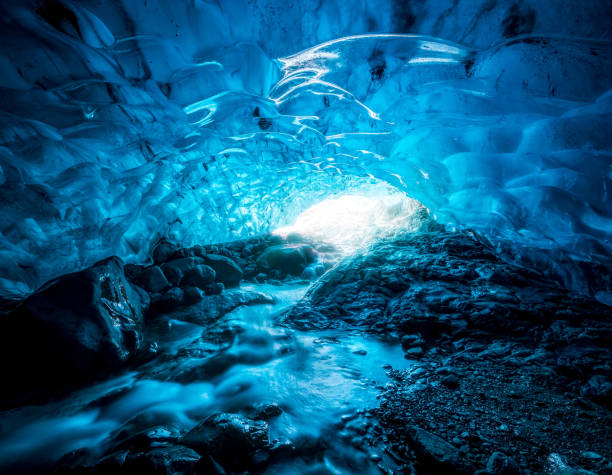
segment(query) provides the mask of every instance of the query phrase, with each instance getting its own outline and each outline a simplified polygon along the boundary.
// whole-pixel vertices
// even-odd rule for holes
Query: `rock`
[[[82,448],[80,449],[74,450],[64,455],[55,465],[50,472],[53,475],[66,475],[70,474],[79,475],[95,473],[95,466],[97,459],[93,451],[89,449]]]
[[[282,409],[275,403],[270,404],[264,403],[256,403],[249,408],[247,412],[248,417],[255,420],[262,420],[266,421],[278,416],[282,414]]]
[[[133,278],[133,282],[149,292],[159,292],[168,287],[169,283],[159,266],[152,266],[145,269]]]
[[[408,434],[410,439],[411,444],[417,455],[418,460],[426,469],[430,470],[434,473],[472,473],[473,471],[469,465],[463,458],[458,449],[451,444],[437,436],[418,427],[411,427]]]
[[[161,268],[164,274],[169,283],[173,286],[178,286],[183,276],[183,272],[178,267],[168,263],[164,263]]]
[[[148,312],[147,313],[147,318],[152,318],[167,313],[176,309],[183,305],[184,297],[184,293],[183,289],[177,288],[173,288],[163,293],[152,295],[152,301]]]
[[[315,255],[314,251],[310,245],[287,244],[268,247],[257,259],[257,264],[259,268],[265,271],[272,270],[276,270],[288,274],[297,276],[301,275],[308,264],[314,261]]]
[[[610,407],[612,407],[612,382],[606,376],[600,375],[592,375],[589,379],[580,389],[580,394]]]
[[[421,336],[413,334],[410,334],[402,336],[401,341],[402,348],[406,350],[410,348],[423,345],[423,340]]]
[[[424,353],[424,349],[422,347],[418,346],[416,347],[410,348],[406,350],[405,351],[405,358],[417,358],[421,357]]]
[[[206,265],[197,265],[183,271],[183,276],[180,281],[180,286],[183,287],[190,286],[202,289],[206,288],[210,284],[214,282],[216,274],[212,268]]]
[[[207,296],[208,295],[218,295],[222,293],[225,287],[223,283],[219,282],[214,282],[208,285],[203,289]]]
[[[195,473],[197,465],[201,458],[197,452],[187,447],[180,445],[168,444],[141,451],[135,450],[121,450],[110,454],[100,460],[95,469],[95,474],[149,474],[170,475],[188,473]]]
[[[457,389],[459,386],[459,379],[456,375],[452,374],[450,374],[441,379],[441,383],[446,387],[450,389]]]
[[[154,447],[146,451],[133,454],[127,457],[126,461],[122,468],[122,472],[128,474],[136,473],[161,474],[166,474],[171,475],[179,473],[191,473],[201,458],[198,453],[187,447],[180,445],[167,445],[169,446]]]
[[[203,299],[203,295],[201,290],[197,287],[189,286],[183,289],[184,295],[182,303],[185,305],[193,305],[199,302]]]
[[[494,452],[489,458],[487,462],[486,468],[489,473],[496,475],[519,475],[523,472],[521,470],[514,460],[501,452]]]
[[[222,413],[210,416],[186,434],[181,443],[195,450],[202,455],[209,455],[225,468],[235,471],[249,470],[265,459],[265,455],[270,447],[267,422],[261,421],[255,421],[236,414]]]
[[[179,258],[175,258],[161,265],[161,269],[171,285],[175,286],[180,285],[183,275],[189,270],[201,265],[205,265],[205,261],[200,257],[181,257]]]
[[[204,255],[205,263],[215,271],[216,275],[216,281],[222,283],[227,287],[234,287],[239,285],[243,275],[242,269],[231,259],[225,256],[212,254]]]
[[[547,458],[543,466],[542,474],[551,475],[596,475],[592,472],[578,467],[573,467],[568,464],[564,457],[556,453],[551,453]]]
[[[302,273],[301,276],[302,279],[310,280],[314,280],[316,279],[325,273],[325,266],[321,263],[314,263],[307,266]]]
[[[3,319],[3,330],[0,339],[0,353],[2,361],[14,363],[5,365],[2,399],[2,404],[23,403],[34,400],[44,400],[52,395],[62,393],[90,381],[97,379],[122,366],[142,348],[142,333],[143,313],[148,304],[148,295],[129,283],[124,275],[122,262],[117,256],[102,261],[87,269],[60,277],[46,284]]]
[[[238,289],[231,289],[217,295],[205,295],[199,303],[191,307],[178,310],[174,312],[173,317],[179,320],[189,321],[198,324],[205,324],[213,322],[234,309],[243,305],[249,305],[273,303],[274,301],[271,297],[263,293]]]
[[[170,259],[175,256],[178,250],[178,246],[165,239],[161,239],[155,246],[152,254],[153,256],[154,263],[158,265],[162,264]]]
[[[160,446],[166,444],[176,444],[182,435],[179,428],[171,424],[162,424],[155,421],[155,417],[148,414],[139,414],[126,423],[119,429],[111,434],[111,442],[108,452],[116,452],[120,450],[127,449],[133,451],[139,451],[146,450],[154,446]]]
[[[172,268],[179,270],[183,274],[188,270],[193,268],[199,265],[206,264],[203,258],[199,257],[182,257],[174,259],[162,264],[161,268],[167,276],[167,269]]]

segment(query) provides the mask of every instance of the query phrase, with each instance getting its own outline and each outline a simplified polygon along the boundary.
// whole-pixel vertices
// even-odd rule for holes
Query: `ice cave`
[[[567,475],[612,474],[612,2],[608,0],[4,0],[0,1],[0,332],[0,474],[252,474],[301,475],[391,474]]]

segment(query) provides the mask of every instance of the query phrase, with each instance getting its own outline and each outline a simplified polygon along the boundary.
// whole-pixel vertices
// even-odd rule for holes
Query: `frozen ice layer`
[[[144,261],[152,242],[163,236],[189,244],[224,241],[290,225],[307,208],[327,198],[357,193],[382,184],[423,203],[441,224],[466,228],[494,243],[508,257],[553,273],[573,290],[594,291],[610,289],[611,179],[612,44],[606,34],[594,20],[589,27],[545,1],[530,11],[514,11],[507,1],[477,15],[471,1],[448,9],[398,11],[397,1],[349,8],[328,1],[313,23],[314,1],[275,10],[273,2],[237,3],[124,2],[64,4],[49,0],[40,4],[3,4],[0,89],[0,295],[23,296],[52,277],[87,266],[112,254],[131,262]],[[607,3],[585,5],[582,15],[594,19]],[[405,30],[433,33],[455,41],[404,33]],[[366,31],[402,32],[333,38]],[[477,18],[467,32],[465,18]],[[288,55],[318,41],[320,45]]]

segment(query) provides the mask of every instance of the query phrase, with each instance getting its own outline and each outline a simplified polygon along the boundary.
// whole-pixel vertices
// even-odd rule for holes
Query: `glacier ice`
[[[287,5],[274,1],[186,2],[63,2],[49,0],[42,2],[3,2],[0,56],[0,207],[0,296],[24,295],[55,275],[82,268],[113,253],[133,263],[145,259],[151,243],[162,235],[190,244],[233,239],[291,224],[302,211],[326,198],[365,193],[384,183],[423,203],[441,224],[469,229],[495,244],[509,258],[549,270],[571,288],[584,291],[610,290],[612,143],[612,45],[605,19],[610,17],[609,2],[597,0],[582,6],[578,15],[570,15],[553,0],[538,2],[516,19],[509,1],[485,8],[477,2],[436,1],[430,12],[406,2],[328,2],[305,1]]]

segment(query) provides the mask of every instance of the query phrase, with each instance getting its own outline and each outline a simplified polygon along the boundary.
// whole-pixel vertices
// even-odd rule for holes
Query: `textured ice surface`
[[[132,261],[143,260],[151,241],[163,234],[189,243],[221,241],[289,224],[300,212],[323,199],[347,193],[364,193],[382,181],[421,201],[441,223],[472,228],[513,257],[550,268],[575,289],[610,287],[582,262],[610,266],[612,150],[612,46],[609,27],[610,6],[608,1],[584,2],[579,12],[568,12],[568,2],[470,2],[434,1],[426,8],[403,2],[310,2],[163,2],[3,2],[0,37],[0,294],[23,294],[58,274],[81,268],[113,253]],[[301,48],[340,36],[365,31],[422,32],[447,38],[466,45],[415,35],[369,35],[332,41],[287,57]]]

